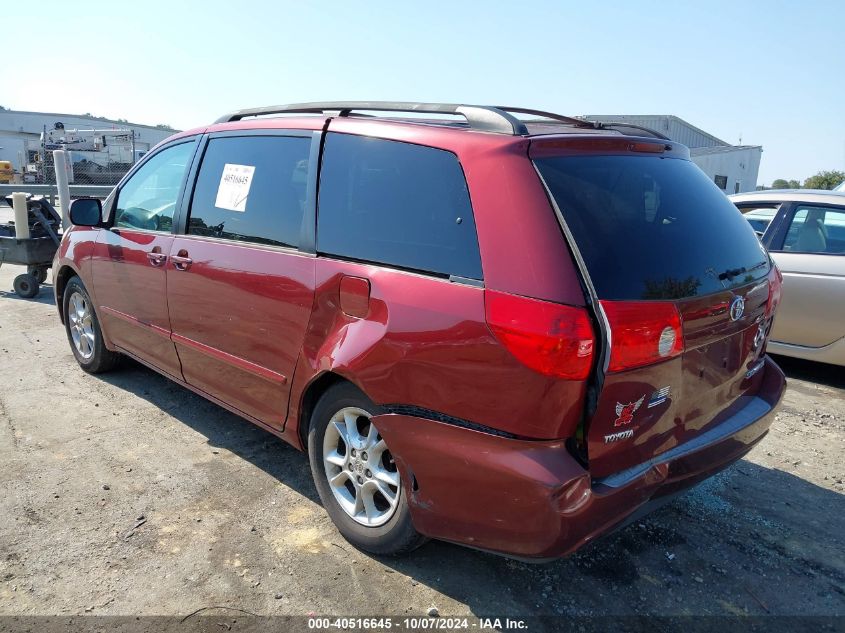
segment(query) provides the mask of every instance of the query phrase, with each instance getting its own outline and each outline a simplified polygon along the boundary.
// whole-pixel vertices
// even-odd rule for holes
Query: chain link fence
[[[66,129],[60,122],[53,130],[45,127],[39,141],[28,141],[26,149],[27,157],[27,166],[22,178],[23,184],[55,184],[56,179],[53,150],[65,150],[67,154],[67,176],[70,185],[114,186],[145,152],[146,144],[139,150],[133,129],[116,127]]]

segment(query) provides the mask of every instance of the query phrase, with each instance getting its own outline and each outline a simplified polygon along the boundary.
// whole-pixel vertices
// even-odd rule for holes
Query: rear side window
[[[776,216],[778,209],[778,205],[771,205],[769,206],[738,206],[738,208],[746,220],[759,235],[763,234]]]
[[[784,242],[783,250],[792,252],[836,254],[845,254],[845,210],[838,210],[822,207],[799,206],[796,210],[793,217]]]
[[[611,300],[680,299],[733,288],[765,276],[769,270],[768,257],[751,227],[738,210],[698,167],[688,160],[639,156],[596,156],[544,157],[535,161],[572,234],[600,298]]]
[[[482,278],[481,264],[472,209],[463,172],[455,155],[447,151],[399,142],[340,134],[328,134],[320,177],[317,246],[318,252],[358,260],[376,262],[413,270],[478,279]]]
[[[209,142],[200,166],[186,233],[269,245],[294,247],[298,246],[306,198],[310,138],[277,136],[213,137]]]

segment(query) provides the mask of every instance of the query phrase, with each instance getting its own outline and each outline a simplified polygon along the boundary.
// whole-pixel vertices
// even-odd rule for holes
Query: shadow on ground
[[[319,503],[319,498],[312,482],[307,457],[272,434],[230,412],[134,361],[124,356],[119,370],[98,376],[102,380],[144,399],[206,437],[209,447],[224,449],[260,468],[274,478],[312,500]],[[279,459],[279,450],[300,456],[301,460]]]
[[[569,558],[537,566],[445,543],[431,542],[407,558],[377,558],[384,565],[469,606],[476,615],[500,615],[679,614],[687,613],[746,614],[798,614],[811,599],[817,603],[820,596],[842,606],[845,584],[841,522],[845,512],[845,497],[780,470],[769,469],[744,460],[668,506],[618,532],[589,545]],[[295,452],[277,438],[134,362],[128,361],[122,370],[102,377],[105,381],[140,396],[206,437],[210,446],[229,450],[310,499],[318,502],[306,457],[279,459],[279,450]]]
[[[773,357],[777,364],[781,367],[788,378],[795,378],[811,382],[819,383],[836,388],[845,389],[845,368],[836,365],[814,362],[806,360],[777,355]]]
[[[6,290],[0,289],[0,298],[44,304],[45,305],[55,305],[54,293],[52,284],[44,282],[46,283],[40,285],[39,292],[34,298],[22,298],[12,289]]]

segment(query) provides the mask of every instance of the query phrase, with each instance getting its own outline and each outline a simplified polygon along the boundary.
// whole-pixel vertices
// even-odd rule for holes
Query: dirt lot
[[[356,551],[338,535],[317,500],[306,457],[265,432],[138,365],[127,362],[121,371],[96,378],[77,368],[56,315],[49,284],[36,300],[20,300],[10,292],[18,267],[3,266],[0,275],[0,614],[186,614],[208,605],[228,605],[260,614],[424,614],[434,605],[442,615],[735,614],[845,615],[845,370],[784,360],[791,384],[771,434],[745,460],[664,509],[567,559],[544,565],[525,564],[443,543],[432,543],[405,559],[377,559]]]

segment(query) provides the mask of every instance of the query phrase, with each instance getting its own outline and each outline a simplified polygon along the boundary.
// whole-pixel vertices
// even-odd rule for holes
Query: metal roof
[[[5,114],[10,115],[28,115],[48,117],[60,117],[56,120],[63,118],[83,119],[98,123],[102,125],[106,123],[126,127],[146,128],[157,131],[174,133],[181,130],[161,128],[154,125],[134,123],[124,121],[120,121],[84,114],[62,113],[50,112],[28,111],[12,110],[8,109],[6,110],[0,110],[0,116]]]
[[[673,140],[685,144],[691,148],[707,146],[731,146],[727,142],[709,133],[674,115],[663,114],[659,115],[584,115],[584,119],[600,121],[611,120],[615,121],[637,123],[655,129],[667,135]],[[679,133],[672,134],[673,126],[676,131],[683,130]],[[700,142],[695,142],[695,137],[699,137]]]
[[[786,189],[778,190],[774,189],[761,191],[730,195],[729,197],[732,202],[759,202],[763,203],[792,202],[839,204],[845,205],[845,192],[838,192],[825,190],[803,189]]]

